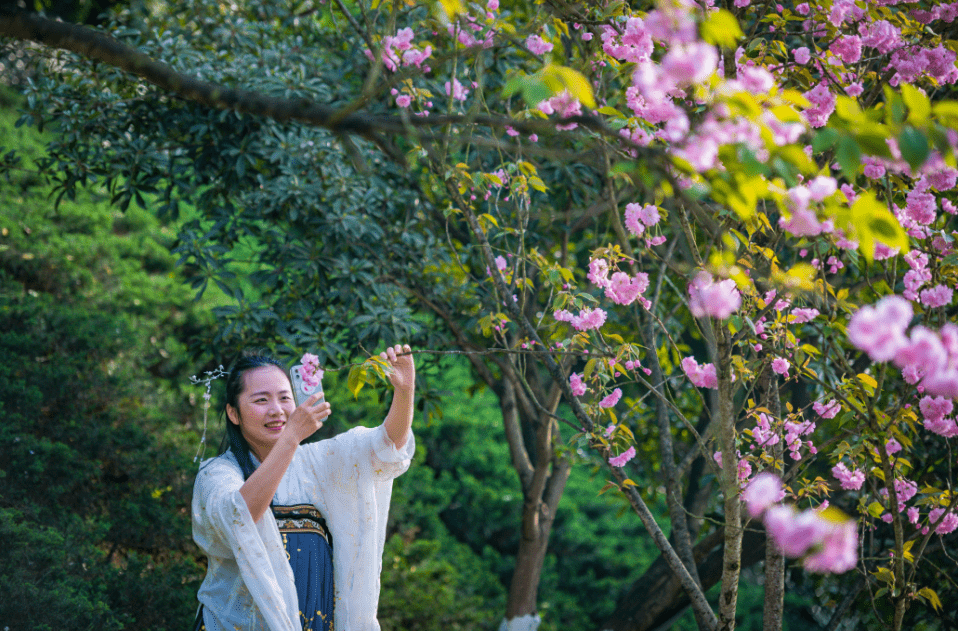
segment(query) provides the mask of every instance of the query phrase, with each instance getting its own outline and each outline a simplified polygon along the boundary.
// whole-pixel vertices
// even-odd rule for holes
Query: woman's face
[[[271,364],[249,370],[243,376],[244,388],[237,398],[237,408],[227,404],[227,413],[229,421],[239,426],[242,434],[259,460],[263,461],[282,433],[289,416],[296,408],[289,379],[281,369]]]

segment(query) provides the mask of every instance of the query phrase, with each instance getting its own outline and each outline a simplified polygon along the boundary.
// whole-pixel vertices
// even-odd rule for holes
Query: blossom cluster
[[[786,557],[802,559],[803,566],[810,571],[822,573],[842,573],[854,568],[858,558],[857,551],[858,543],[856,522],[836,509],[822,507],[799,511],[793,506],[779,503],[784,499],[785,492],[781,479],[772,473],[764,472],[755,477],[741,494],[750,515],[754,518],[762,517],[767,533]]]
[[[613,302],[620,305],[628,305],[637,301],[648,309],[651,305],[648,300],[641,296],[649,286],[648,274],[643,272],[631,275],[621,271],[613,271],[606,259],[597,258],[590,261],[588,278],[594,285],[603,290],[606,297]]]
[[[429,72],[429,67],[422,64],[432,55],[432,46],[427,44],[421,48],[414,46],[412,41],[415,36],[413,29],[408,27],[400,30],[393,36],[387,36],[383,38],[380,58],[383,64],[388,70],[395,72],[402,66],[414,66],[421,69],[425,72]],[[367,48],[364,53],[370,60],[374,59],[373,52]]]
[[[958,326],[947,322],[938,333],[918,324],[908,331],[913,315],[911,303],[899,295],[889,295],[875,304],[858,310],[849,321],[848,330],[849,341],[876,362],[891,361],[901,369],[905,381],[911,384],[918,384],[927,394],[958,398]]]
[[[699,271],[688,288],[689,296],[689,307],[693,315],[699,318],[709,316],[720,319],[726,319],[741,307],[741,296],[734,281],[730,279],[717,282],[708,272]]]
[[[319,360],[317,356],[309,353],[304,353],[301,359],[301,364],[297,367],[303,382],[302,387],[302,391],[306,394],[312,393],[321,383],[324,372],[319,366]]]

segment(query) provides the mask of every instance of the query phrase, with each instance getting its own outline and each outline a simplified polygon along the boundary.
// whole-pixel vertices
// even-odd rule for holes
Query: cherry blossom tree
[[[417,212],[386,239],[401,262],[363,250],[381,268],[363,275],[356,255],[336,283],[315,271],[311,287],[375,286],[378,300],[348,306],[362,314],[385,303],[409,309],[399,328],[415,329],[413,313],[429,313],[446,343],[467,351],[475,371],[499,396],[524,501],[523,537],[503,629],[537,627],[537,587],[555,508],[574,459],[599,461],[661,551],[675,593],[683,592],[701,629],[735,628],[740,571],[758,547],[743,539],[764,533],[764,628],[782,628],[784,588],[799,568],[837,603],[821,624],[833,629],[852,615],[900,629],[940,615],[956,588],[950,546],[956,527],[954,398],[958,397],[958,329],[954,324],[957,104],[949,99],[958,76],[953,30],[958,4],[836,0],[824,3],[769,2],[545,3],[442,0],[432,5],[395,2],[309,4],[296,12],[270,5],[206,7],[193,18],[162,11],[120,16],[108,38],[15,10],[0,33],[73,51],[97,63],[58,58],[66,70],[31,94],[35,118],[60,125],[65,140],[51,151],[65,195],[100,173],[124,204],[158,191],[169,210],[192,195],[212,196],[228,210],[208,213],[183,240],[184,257],[215,282],[231,285],[217,243],[236,243],[236,226],[291,251],[301,244],[259,224],[300,225],[277,209],[239,225],[237,218],[282,196],[283,212],[310,212],[265,177],[280,174],[287,191],[306,191],[319,155],[334,143],[358,168],[387,172],[382,155],[415,175]],[[318,36],[339,33],[329,61],[358,74],[354,93],[342,93],[316,68],[245,50],[276,25],[303,32],[293,54],[316,50]],[[208,109],[242,113],[236,125],[252,136],[267,127],[274,153],[238,141],[221,170],[187,182],[182,160],[222,160],[204,153],[205,137],[223,134]],[[602,629],[654,628],[676,611],[623,601]],[[292,346],[316,339],[318,329],[289,314],[282,333]],[[318,258],[319,254],[259,255],[273,270]],[[262,313],[238,307],[232,327],[264,330]],[[146,102],[177,114],[177,127],[133,110]],[[301,297],[303,276],[284,276],[284,298]],[[62,86],[80,95],[98,94],[98,108],[80,109]],[[653,510],[662,494],[671,534],[664,533]],[[79,130],[102,141],[80,151]],[[705,598],[710,586],[721,583],[716,609]],[[361,367],[350,378],[356,390],[368,380]],[[101,68],[103,62],[141,79]],[[396,209],[377,217],[400,221]],[[410,265],[419,248],[424,265]]]

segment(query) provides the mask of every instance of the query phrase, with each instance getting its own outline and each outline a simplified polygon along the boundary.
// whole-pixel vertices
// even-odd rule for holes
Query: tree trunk
[[[722,455],[722,488],[725,499],[725,541],[721,591],[719,601],[719,631],[734,631],[736,619],[738,583],[741,569],[742,539],[743,533],[741,521],[740,490],[738,478],[738,458],[735,441],[736,437],[735,418],[733,404],[733,389],[731,377],[731,340],[727,327],[716,327],[717,349],[718,405],[718,423],[717,432]]]
[[[540,621],[537,612],[538,589],[549,539],[557,508],[571,470],[571,464],[567,458],[558,456],[555,450],[557,427],[554,419],[542,414],[535,421],[535,458],[530,458],[521,430],[523,410],[516,402],[516,385],[506,379],[502,384],[500,400],[506,432],[514,467],[519,477],[524,499],[519,545],[514,572],[510,583],[505,615],[500,631],[536,631]],[[552,388],[545,406],[551,412],[557,406],[560,394],[557,388]]]
[[[785,559],[775,543],[769,538],[766,543],[764,578],[763,631],[781,631],[783,623]],[[766,407],[770,410],[777,420],[781,420],[782,415],[778,387],[778,380],[770,366],[766,366],[761,379],[765,394]],[[783,462],[784,454],[784,440],[781,440],[769,449],[776,462]]]
[[[601,631],[651,631],[662,628],[684,612],[690,601],[678,578],[669,568],[664,556],[659,556],[638,580],[631,587],[627,595],[619,601],[613,614],[598,627]],[[711,533],[696,544],[693,551],[702,588],[707,590],[719,582],[722,576],[724,549],[724,532],[720,529]],[[741,566],[748,567],[762,559],[765,539],[764,533],[750,529],[744,536]]]

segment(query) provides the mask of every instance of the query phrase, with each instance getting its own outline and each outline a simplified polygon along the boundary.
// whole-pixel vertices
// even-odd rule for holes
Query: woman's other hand
[[[387,375],[394,388],[399,391],[412,392],[415,387],[415,367],[412,353],[409,345],[400,345],[396,345],[388,348],[380,354],[381,359],[387,362],[392,369]]]
[[[388,376],[395,389],[390,409],[384,422],[385,427],[390,438],[399,450],[406,444],[413,418],[416,379],[415,368],[410,346],[406,345],[397,345],[386,349],[380,356],[392,369]]]

